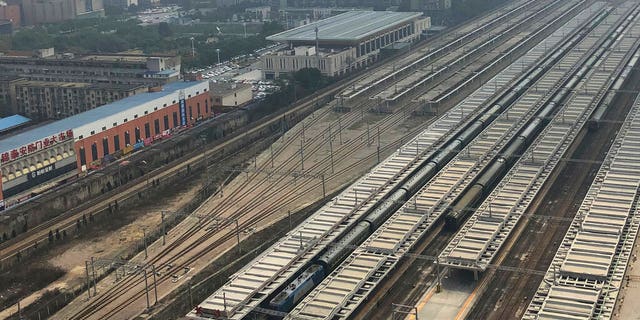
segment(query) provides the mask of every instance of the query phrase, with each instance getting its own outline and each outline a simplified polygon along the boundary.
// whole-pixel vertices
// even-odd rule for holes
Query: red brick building
[[[198,121],[213,115],[208,82],[174,82],[154,91],[133,96],[42,126],[0,140],[0,211],[5,207],[4,199],[18,195],[40,184],[51,181],[66,175],[78,173],[97,168],[104,164],[170,135],[176,129],[189,127]]]

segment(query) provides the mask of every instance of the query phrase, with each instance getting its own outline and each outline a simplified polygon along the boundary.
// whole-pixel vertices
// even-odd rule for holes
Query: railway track
[[[238,200],[243,200],[236,197],[232,201],[230,200],[226,203],[221,204],[217,208],[209,212],[210,220],[214,220],[218,218],[220,213],[228,209],[229,209],[229,203],[234,202]],[[275,194],[281,194],[280,198],[274,202],[279,202],[291,196],[288,194],[282,194],[282,188],[272,188],[269,196]],[[271,214],[270,210],[271,211],[277,211],[279,208],[272,208],[272,209],[264,211],[259,215],[253,217],[254,220],[261,220],[265,218]],[[239,210],[243,211],[251,211],[255,210],[257,205],[260,205],[255,201],[250,203],[249,203],[244,207]],[[403,117],[395,117],[397,119],[390,122],[386,127],[393,127],[403,120]],[[193,235],[192,230],[189,230],[184,236],[175,241],[175,243],[178,243]],[[249,192],[241,193],[235,192],[231,193],[235,195],[239,194],[240,198],[248,197],[250,193]],[[293,161],[297,166],[297,162],[291,159],[297,159],[297,157],[291,157],[284,162],[283,166]],[[315,164],[314,166],[324,165],[329,160],[326,158],[320,162]],[[289,144],[296,140],[295,135],[290,135],[288,140]],[[114,292],[111,296],[117,299],[122,292]],[[343,172],[338,172],[339,174],[346,173],[352,170],[354,168],[350,167],[342,171]],[[231,235],[229,234],[220,241],[225,241],[231,239]],[[254,222],[250,221],[243,224],[243,228],[252,224]],[[206,239],[212,235],[206,233],[202,238]],[[230,219],[238,219],[239,217],[233,214]],[[314,137],[311,142],[312,144],[317,141],[317,137]],[[254,183],[254,180],[247,180],[246,184]],[[351,145],[347,145],[348,150],[354,150]],[[87,315],[87,312],[83,312],[79,315],[83,316]],[[360,137],[362,142],[364,136],[364,132]],[[350,154],[345,154],[341,156],[346,158]],[[203,225],[211,221],[202,221]],[[170,250],[175,248],[170,247],[164,250]],[[196,246],[202,243],[196,243],[192,246]],[[166,279],[160,278],[160,283]],[[386,128],[382,125],[382,132]],[[347,124],[353,123],[353,121],[348,121]],[[310,168],[312,172],[315,167],[314,167]],[[262,179],[263,182],[269,179]],[[315,151],[320,148],[319,147],[311,152]],[[355,139],[352,141],[356,141],[359,139]],[[298,136],[301,134],[298,132]],[[267,164],[263,164],[264,167]],[[316,186],[311,188],[317,188]],[[358,119],[353,119],[356,121]],[[282,169],[281,167],[277,169]],[[94,310],[89,310],[90,312]],[[243,187],[246,185],[242,185]],[[237,188],[240,189],[241,187]],[[217,245],[218,243],[214,244]]]
[[[223,206],[219,206],[217,210],[212,210],[209,214],[211,217],[210,221],[212,221],[219,217],[219,213],[229,208],[228,204]],[[243,208],[243,210],[248,210],[255,209],[258,204],[255,202]],[[260,220],[268,216],[269,215],[265,213],[258,216],[254,217]],[[350,171],[354,168],[346,168],[338,173],[345,173]],[[295,136],[290,136],[288,142],[291,143],[296,140]],[[231,239],[233,237],[226,236],[219,241],[225,241]],[[312,139],[311,144],[318,142]],[[247,193],[242,196],[247,197],[250,195]],[[248,223],[243,225],[243,227],[251,225]],[[237,216],[231,216],[231,219],[237,218]],[[293,162],[295,160],[286,161],[289,163]],[[179,240],[185,240],[185,238],[179,238]],[[289,159],[294,159],[297,157],[292,157]],[[393,122],[389,125],[391,126],[394,124]],[[281,191],[281,189],[277,189],[277,191]],[[324,162],[326,165],[326,158]],[[348,156],[347,153],[344,157]],[[322,145],[319,142],[318,145]],[[317,188],[316,186],[311,188]],[[272,192],[275,194],[278,192]],[[321,148],[319,146],[318,150]],[[276,189],[273,190],[276,191]],[[211,235],[207,234],[209,236]]]

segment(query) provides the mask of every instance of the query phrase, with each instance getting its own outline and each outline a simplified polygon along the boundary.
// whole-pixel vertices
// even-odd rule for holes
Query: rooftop
[[[68,88],[71,89],[75,88],[107,90],[110,91],[125,91],[137,89],[141,87],[145,87],[144,85],[132,84],[122,84],[100,83],[72,82],[54,81],[24,80],[18,83],[19,86],[34,87]]]
[[[315,28],[318,27],[318,39],[321,41],[356,41],[391,27],[392,26],[403,23],[422,16],[422,13],[416,12],[367,11],[350,11],[303,26],[292,29],[267,37],[267,40],[276,41],[315,41]]]
[[[81,126],[122,112],[147,102],[155,100],[190,87],[200,82],[174,82],[164,86],[162,91],[143,93],[128,97],[109,104],[50,123],[15,135],[4,139],[0,139],[0,153],[12,150],[49,136],[71,129],[77,128]]]
[[[20,115],[13,115],[8,117],[2,118],[0,118],[0,132],[3,132],[19,126],[31,121],[30,119]]]
[[[250,84],[238,83],[212,83],[210,86],[210,90],[212,94],[224,95],[243,89],[250,88],[251,86]]]

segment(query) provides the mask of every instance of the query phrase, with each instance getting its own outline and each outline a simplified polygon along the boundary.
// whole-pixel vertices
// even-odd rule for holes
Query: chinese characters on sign
[[[4,164],[43,149],[47,148],[56,144],[67,140],[73,138],[73,130],[67,130],[67,131],[58,133],[58,134],[50,136],[12,150],[5,152],[0,155],[0,162]]]

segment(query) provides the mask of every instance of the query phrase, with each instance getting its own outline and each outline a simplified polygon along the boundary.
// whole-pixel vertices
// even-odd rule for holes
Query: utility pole
[[[288,214],[289,230],[293,229],[292,228],[291,212],[291,211],[292,210],[288,210]]]
[[[343,141],[342,140],[342,130],[341,121],[341,117],[338,118],[339,130],[339,137],[340,143],[342,146]]]
[[[145,259],[147,259],[148,258],[147,245],[146,233],[146,229],[143,228],[143,233],[144,249]]]
[[[92,275],[94,291],[94,298],[97,294],[96,277],[94,263],[94,257],[91,257],[91,263]]]
[[[155,304],[153,305],[157,305],[158,301],[157,285],[156,276],[155,265],[153,264],[150,266],[152,267],[153,281],[154,290],[155,298]]]
[[[436,270],[437,282],[436,291],[437,293],[441,292],[441,286],[440,271],[440,267],[439,260],[436,256],[435,265],[436,263]]]
[[[162,245],[164,246],[166,243],[166,235],[165,218],[165,210],[162,210],[161,213],[162,232]]]
[[[331,133],[329,139],[330,154],[331,172],[333,175],[334,171],[334,166],[333,155],[332,140]]]
[[[303,144],[303,139],[301,139],[300,142],[300,148],[301,164],[301,170],[304,171],[304,161]]]
[[[238,254],[241,254],[240,238],[239,227],[238,219],[235,219],[236,230],[237,244],[238,250]]]
[[[271,166],[273,169],[274,165],[274,161],[273,157],[274,159],[273,152],[273,145],[270,145],[270,149],[271,161]]]
[[[88,261],[85,261],[85,270],[87,289],[88,297],[90,300],[91,296],[91,292],[90,294],[91,286],[89,275],[89,272]]]
[[[145,285],[145,291],[146,297],[147,309],[151,308],[150,307],[149,293],[148,288],[147,273],[146,269],[143,269],[143,273]]]
[[[323,174],[321,174],[322,184],[323,199],[327,198],[326,197],[325,180],[325,175]]]
[[[380,128],[378,125],[377,130],[377,163],[380,163]]]

